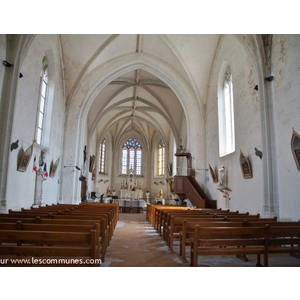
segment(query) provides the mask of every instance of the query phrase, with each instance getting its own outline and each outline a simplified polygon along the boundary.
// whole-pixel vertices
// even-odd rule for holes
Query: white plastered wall
[[[219,208],[228,208],[233,211],[238,210],[241,212],[262,213],[263,197],[263,167],[262,162],[254,153],[254,147],[261,149],[262,145],[261,130],[261,124],[259,102],[259,97],[257,93],[254,89],[258,79],[254,68],[244,49],[237,39],[232,36],[225,36],[220,47],[215,63],[214,71],[210,88],[210,97],[207,102],[206,116],[207,164],[211,164],[219,177],[218,170],[223,164],[227,172],[228,188],[232,190],[229,194],[230,199],[229,202],[217,188],[219,183],[213,183],[211,175],[208,173],[207,189],[212,199],[216,199]],[[235,152],[223,157],[219,157],[218,124],[218,97],[219,79],[220,73],[225,62],[230,66],[232,72],[234,95],[235,138]],[[253,178],[249,179],[243,178],[239,162],[240,149],[249,159],[252,166]]]
[[[49,177],[43,183],[43,203],[48,204],[57,203],[59,199],[61,176],[62,159],[61,155],[62,151],[65,111],[64,91],[62,75],[60,47],[57,35],[37,35],[33,40],[27,52],[25,53],[20,67],[23,77],[18,79],[15,104],[14,117],[12,123],[12,141],[19,139],[19,148],[11,152],[9,156],[9,162],[7,186],[7,207],[13,209],[28,208],[33,204],[35,183],[35,172],[33,172],[33,160],[35,153],[38,161],[42,148],[35,145],[33,149],[33,155],[30,161],[26,172],[21,172],[17,171],[18,162],[21,148],[25,151],[32,144],[35,137],[35,132],[36,118],[39,94],[40,76],[42,68],[42,62],[43,54],[46,53],[49,63],[49,75],[50,81],[48,94],[54,103],[48,109],[52,110],[49,114],[51,118],[49,128],[49,141],[46,147],[47,152],[46,159],[48,174],[50,174],[50,164],[60,158],[60,163],[53,179]]]
[[[286,220],[300,220],[300,173],[297,169],[291,149],[292,127],[299,135],[300,133],[300,48],[300,35],[274,35],[272,43],[272,74],[274,77],[273,83],[274,99],[274,112],[276,143],[276,157],[278,173],[278,195],[280,218]]]

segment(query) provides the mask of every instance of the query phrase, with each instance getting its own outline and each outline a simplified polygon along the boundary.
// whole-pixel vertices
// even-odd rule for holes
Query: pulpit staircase
[[[186,198],[190,200],[192,204],[198,208],[217,208],[217,201],[215,200],[210,199],[205,193],[196,180],[195,177],[191,176],[185,176],[177,175],[175,176],[174,177],[174,192],[179,196],[181,200],[186,199]]]

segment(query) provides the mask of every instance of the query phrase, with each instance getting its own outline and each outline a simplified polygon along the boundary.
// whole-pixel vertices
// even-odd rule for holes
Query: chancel
[[[0,69],[1,108],[0,147],[0,230],[26,230],[38,246],[30,246],[32,251],[37,247],[46,247],[41,250],[59,256],[60,244],[49,250],[36,232],[38,227],[26,225],[24,214],[33,215],[32,222],[39,213],[40,227],[46,231],[55,226],[76,231],[78,241],[84,236],[85,250],[67,245],[69,254],[83,255],[86,259],[108,259],[112,266],[122,265],[122,259],[114,255],[114,235],[119,233],[136,220],[147,222],[160,242],[165,242],[166,249],[174,250],[180,262],[168,261],[168,265],[201,266],[201,254],[206,253],[197,242],[203,228],[211,226],[215,215],[222,220],[213,225],[222,227],[226,221],[228,226],[247,227],[238,232],[262,240],[261,231],[253,229],[259,220],[261,228],[269,221],[268,233],[274,233],[270,222],[292,222],[293,234],[297,233],[296,223],[300,218],[300,170],[299,166],[300,114],[300,35],[289,34],[40,34],[0,34],[0,53],[3,60]],[[286,245],[282,245],[282,250],[295,266],[299,252]],[[239,248],[231,251],[245,262],[250,239]],[[261,245],[257,245],[252,254],[264,256],[265,266],[273,264]],[[0,257],[9,251],[3,245],[10,241],[9,234],[3,232],[3,241],[0,240]],[[25,244],[17,248],[20,235],[16,231],[14,253],[25,256]],[[195,234],[192,238],[183,229],[183,222],[192,212],[193,216],[185,225]],[[151,238],[144,226],[134,233],[143,232],[143,238]],[[221,248],[211,252],[230,254],[230,250]],[[14,213],[14,225],[5,225]],[[141,258],[142,265],[155,261]],[[201,214],[201,221],[193,220],[196,214]],[[278,255],[270,240],[272,254]],[[184,219],[175,217],[179,209]],[[142,255],[155,255],[147,249]],[[43,221],[50,214],[53,219]],[[89,224],[95,217],[97,224]],[[88,241],[99,242],[99,247]],[[259,258],[256,265],[263,265]],[[245,159],[241,163],[240,152]],[[82,233],[89,226],[89,232]],[[34,171],[38,164],[38,174]]]

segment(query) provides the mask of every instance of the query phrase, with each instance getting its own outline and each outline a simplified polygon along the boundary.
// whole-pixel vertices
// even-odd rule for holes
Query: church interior
[[[181,207],[185,209],[213,209],[251,214],[284,222],[298,222],[300,218],[300,100],[300,36],[296,34],[0,34],[1,65],[0,70],[0,112],[1,116],[0,139],[0,215],[32,209],[42,209],[54,205],[120,206],[116,215],[133,217],[137,213],[146,215],[148,207]]]
[[[168,205],[182,204],[199,207],[199,201],[182,189],[179,179],[183,176],[191,176],[204,194],[207,202],[204,206],[244,212],[291,221],[299,221],[299,178],[300,174],[299,141],[300,126],[298,117],[300,109],[299,92],[299,52],[300,40],[298,35],[265,35],[201,34],[197,35],[131,34],[112,34],[84,35],[70,34],[6,35],[2,34],[0,48],[3,60],[0,71],[1,85],[1,164],[0,209],[2,213],[35,205],[78,204],[87,201],[111,202],[117,199],[140,199],[152,204],[161,198]]]

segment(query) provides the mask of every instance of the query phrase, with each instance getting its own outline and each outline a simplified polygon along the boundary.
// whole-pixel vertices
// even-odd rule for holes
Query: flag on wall
[[[36,159],[36,155],[34,156],[33,167],[33,171],[37,172],[37,166]]]
[[[46,177],[48,177],[47,166],[45,161],[43,173],[44,177],[48,178]]]

